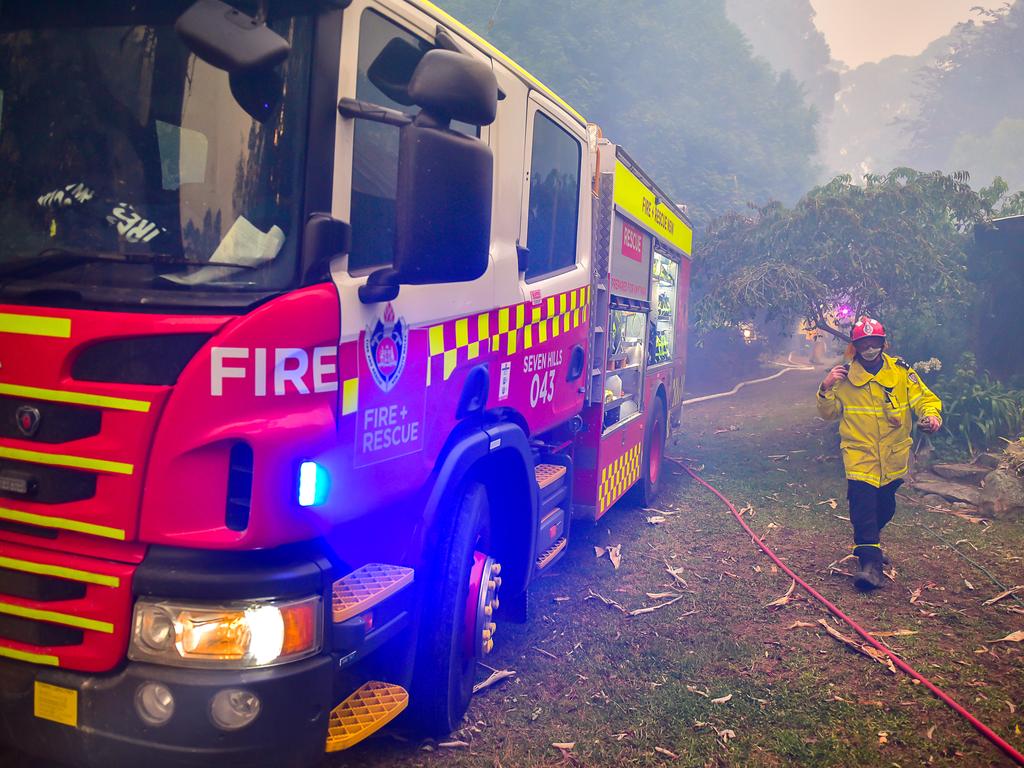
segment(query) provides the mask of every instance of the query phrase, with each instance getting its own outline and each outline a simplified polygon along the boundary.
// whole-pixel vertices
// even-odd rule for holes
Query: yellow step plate
[[[544,464],[535,465],[535,475],[538,486],[542,489],[550,485],[562,477],[566,473],[566,468],[560,465]]]
[[[332,616],[335,623],[343,622],[372,607],[411,583],[414,576],[414,569],[399,566],[373,563],[363,566],[344,577],[334,582],[332,593]]]
[[[567,537],[564,536],[559,539],[537,558],[536,565],[538,570],[542,569],[548,566],[553,560],[567,545]]]
[[[363,685],[332,710],[329,721],[325,752],[337,752],[353,746],[374,733],[393,719],[407,707],[409,698],[407,691],[399,686],[387,683],[372,681]]]

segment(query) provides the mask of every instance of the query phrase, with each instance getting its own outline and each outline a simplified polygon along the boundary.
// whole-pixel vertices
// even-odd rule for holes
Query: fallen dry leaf
[[[885,731],[879,731],[878,734],[878,744],[888,744],[888,739],[889,733]]]
[[[709,699],[709,695],[708,691],[703,691],[697,688],[697,686],[691,685],[687,685],[686,687],[689,692],[693,693]]]
[[[652,525],[656,525],[661,524],[666,522],[667,518],[661,515],[654,515],[646,518],[646,522]]]
[[[799,628],[813,628],[817,625],[813,622],[797,620],[787,627],[788,630]]]
[[[748,503],[747,505],[739,509],[739,513],[742,517],[745,514],[750,513],[752,516],[754,513],[754,509],[753,505]]]
[[[711,703],[716,704],[723,704],[729,701],[734,697],[731,693],[724,696],[712,699],[710,699]]]
[[[966,587],[970,590],[974,591],[975,589],[974,585],[968,580],[969,579],[964,578],[964,583]]]
[[[559,603],[569,601],[571,598],[567,596],[555,596],[553,599],[554,602]]]
[[[990,642],[1024,642],[1024,630],[1013,632],[1004,637]]]
[[[796,585],[795,580],[792,580],[789,588],[785,594],[768,603],[765,607],[782,607],[789,603],[792,598]]]
[[[572,750],[575,746],[575,742],[556,742],[551,744],[551,746],[557,749],[562,750]]]
[[[900,630],[874,632],[872,634],[876,637],[899,637],[916,635],[918,632],[913,630],[905,629],[898,629]]]
[[[727,744],[730,739],[736,739],[736,734],[734,730],[728,729],[716,730],[717,734],[724,744]]]
[[[468,747],[469,743],[464,741],[458,740],[452,740],[438,743],[437,746],[440,748],[461,748]]]
[[[609,558],[615,570],[619,569],[621,562],[621,544],[607,548]]]
[[[933,740],[933,736],[937,726],[933,725],[928,729],[926,733],[926,737],[930,740]]]
[[[678,755],[674,753],[667,749],[663,748],[659,746],[655,746],[655,751],[668,757],[673,760],[678,759]]]
[[[831,509],[835,510],[838,505],[836,498],[830,498],[823,501],[817,502],[817,505],[829,505]]]
[[[922,588],[917,588],[912,590],[911,594],[910,603],[914,603],[918,601],[922,594]]]
[[[674,592],[664,592],[654,593],[648,592],[645,593],[647,598],[653,600],[659,600],[668,598],[673,597],[678,594]]]
[[[606,551],[605,547],[598,546],[594,546],[595,557],[599,558],[603,556]]]

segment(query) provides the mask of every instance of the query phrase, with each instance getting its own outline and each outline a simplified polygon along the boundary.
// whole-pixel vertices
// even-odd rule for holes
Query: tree
[[[679,203],[685,203],[698,226],[729,209],[742,209],[748,200],[780,199],[792,204],[813,182],[815,174],[811,159],[815,154],[814,112],[805,102],[801,85],[788,73],[779,77],[764,60],[755,58],[741,31],[728,20],[722,0],[692,0],[682,3],[671,0],[522,0],[500,3],[489,0],[443,0],[444,8],[493,42],[562,96],[588,119],[600,124],[606,136],[622,146]]]
[[[769,319],[802,320],[841,339],[846,336],[827,321],[832,310],[846,304],[855,314],[895,315],[908,308],[939,302],[944,309],[967,302],[969,288],[966,278],[967,231],[973,221],[986,215],[986,204],[970,187],[964,175],[919,172],[900,167],[885,176],[867,176],[865,186],[854,185],[849,176],[839,176],[826,185],[813,189],[790,210],[777,203],[754,209],[754,215],[731,214],[716,221],[698,248],[695,315],[698,326],[706,329],[752,320],[763,312]]]

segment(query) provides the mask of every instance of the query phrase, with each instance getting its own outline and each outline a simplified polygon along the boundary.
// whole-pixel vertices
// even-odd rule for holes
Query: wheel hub
[[[494,644],[493,637],[497,628],[494,616],[500,604],[498,595],[501,585],[501,565],[492,557],[478,551],[474,555],[474,562],[471,570],[465,617],[465,642],[468,652],[473,656],[482,657],[490,653]]]

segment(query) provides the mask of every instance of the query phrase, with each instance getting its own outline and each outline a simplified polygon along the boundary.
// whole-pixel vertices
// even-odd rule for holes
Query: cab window
[[[349,259],[349,273],[362,274],[392,263],[399,148],[399,127],[368,119],[356,119],[354,130],[351,213],[352,247]],[[411,103],[405,91],[411,76],[423,55],[434,47],[431,43],[401,27],[375,11],[367,9],[361,15],[355,99],[414,115],[420,108]],[[478,136],[478,128],[453,121],[452,128],[472,136]]]
[[[531,280],[569,269],[576,263],[576,249],[580,187],[580,166],[582,151],[580,142],[544,114],[535,113],[529,186],[527,244],[529,251],[526,279]]]

